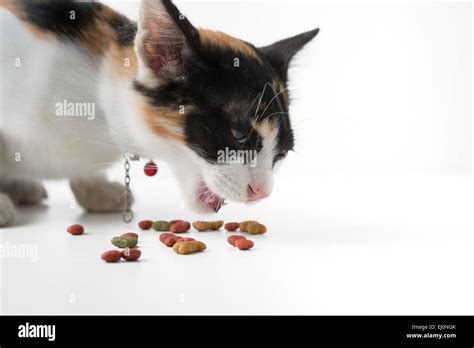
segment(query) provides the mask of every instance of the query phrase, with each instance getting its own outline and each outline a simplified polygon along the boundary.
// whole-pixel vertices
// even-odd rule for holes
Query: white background
[[[21,210],[18,226],[0,230],[1,243],[29,243],[38,246],[38,262],[14,258],[2,259],[2,312],[7,313],[69,313],[322,314],[474,314],[472,207],[472,8],[469,2],[378,3],[298,2],[259,2],[178,2],[179,7],[195,25],[220,30],[260,46],[320,26],[321,32],[296,58],[290,75],[293,104],[291,110],[296,136],[296,153],[292,153],[278,174],[273,195],[258,205],[246,206],[234,204],[224,207],[218,217],[226,220],[259,219],[270,228],[266,235],[253,238],[257,246],[250,252],[240,252],[225,244],[227,232],[191,233],[209,246],[207,252],[187,257],[179,256],[162,246],[155,232],[141,233],[143,261],[133,264],[104,264],[99,259],[100,253],[110,247],[107,239],[128,229],[116,215],[90,216],[71,206],[72,197],[65,183],[49,182],[50,196],[46,206]],[[144,178],[139,164],[134,164],[132,182],[137,200],[135,208],[137,219],[202,218],[183,208],[176,185],[165,163],[159,162],[160,172],[156,179]],[[108,2],[132,18],[138,17],[138,2]],[[66,226],[77,221],[86,225],[88,235],[73,237],[64,232]],[[123,180],[119,164],[109,173],[112,178]],[[131,304],[123,297],[135,299]]]

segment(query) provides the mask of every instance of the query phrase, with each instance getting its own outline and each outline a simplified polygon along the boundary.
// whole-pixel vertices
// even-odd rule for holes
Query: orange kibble
[[[252,248],[254,245],[253,241],[242,238],[244,239],[239,239],[235,240],[234,244],[238,249],[242,250],[246,250]]]

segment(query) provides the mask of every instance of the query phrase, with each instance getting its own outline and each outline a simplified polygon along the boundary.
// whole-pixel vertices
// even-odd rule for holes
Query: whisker
[[[285,91],[288,90],[288,87],[287,87],[283,89],[276,94],[274,96],[267,105],[263,111],[260,116],[262,116],[266,113],[265,112],[271,104],[278,96],[279,95]]]

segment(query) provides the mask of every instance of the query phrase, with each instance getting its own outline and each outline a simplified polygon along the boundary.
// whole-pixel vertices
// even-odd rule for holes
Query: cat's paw
[[[93,179],[88,179],[72,180],[70,183],[71,188],[79,205],[88,212],[100,213],[117,212],[121,212],[124,210],[125,202],[124,198],[125,186],[117,182],[110,182],[103,178],[95,178]],[[130,196],[131,202],[133,202],[133,196]]]
[[[6,194],[0,193],[0,227],[3,227],[8,225],[12,223],[15,218],[15,207],[11,200],[10,199]]]
[[[40,203],[43,199],[47,198],[47,193],[43,185],[39,182],[27,180],[7,179],[2,179],[0,182],[0,192],[4,193],[9,196],[11,202],[15,205],[35,205]]]

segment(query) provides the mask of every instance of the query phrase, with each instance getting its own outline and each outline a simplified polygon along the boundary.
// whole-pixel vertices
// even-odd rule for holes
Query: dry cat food
[[[182,238],[172,233],[165,233],[161,235],[160,236],[160,241],[164,244],[169,247],[172,247],[177,241],[178,240]]]
[[[172,233],[164,233],[160,234],[159,240],[163,243],[164,243],[165,239],[170,236],[177,237],[177,236]]]
[[[122,256],[120,252],[121,251],[114,250],[110,250],[101,254],[101,259],[105,261],[110,263],[113,262],[118,262]]]
[[[192,241],[188,241],[176,242],[173,247],[173,249],[176,253],[181,254],[188,254],[196,252],[200,252],[206,249],[206,245],[204,243],[199,241],[194,240]]]
[[[123,234],[119,237],[129,237],[138,239],[139,237],[139,235],[135,233],[132,232],[128,232]]]
[[[242,222],[241,222],[239,227],[241,231],[254,235],[257,234],[262,234],[266,233],[267,230],[265,226],[256,221],[250,220]]]
[[[224,222],[221,220],[217,221],[197,221],[193,222],[193,227],[199,231],[206,231],[213,230],[217,230],[223,226]]]
[[[154,230],[159,231],[169,231],[170,225],[171,225],[170,222],[162,220],[157,221],[153,222],[152,227]]]
[[[228,236],[227,241],[233,246],[235,246],[235,241],[239,239],[247,239],[243,236],[239,235],[233,235],[229,237]]]
[[[246,250],[252,248],[254,245],[253,241],[249,240],[247,240],[244,236],[238,235],[233,235],[229,237],[228,236],[227,240],[232,246],[236,247],[241,250]]]
[[[138,223],[139,228],[142,230],[148,230],[152,227],[153,223],[153,221],[149,220],[143,220]]]
[[[241,250],[246,250],[252,248],[254,245],[253,241],[244,238],[242,239],[236,239],[234,243],[234,246]]]
[[[185,221],[179,221],[172,223],[169,229],[169,231],[170,231],[174,233],[182,233],[187,232],[190,228],[191,226],[189,222]]]
[[[141,251],[137,248],[127,248],[121,252],[121,257],[128,261],[135,261],[139,259],[141,255]]]
[[[80,235],[84,233],[84,227],[82,225],[78,224],[73,224],[75,225],[72,225],[67,228],[67,232],[73,235]]]
[[[138,244],[138,240],[137,238],[129,237],[114,237],[111,239],[111,243],[115,246],[119,248],[133,248]]]
[[[182,237],[178,239],[177,238],[176,242],[183,242],[192,241],[196,240],[194,238],[186,237]]]
[[[239,228],[240,223],[236,222],[229,222],[224,225],[224,228],[228,231],[234,231],[238,228]]]

